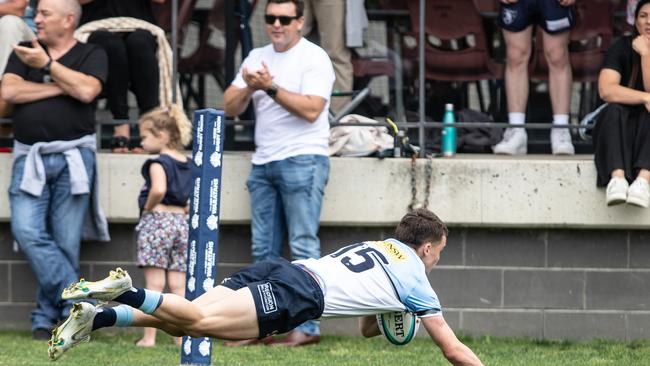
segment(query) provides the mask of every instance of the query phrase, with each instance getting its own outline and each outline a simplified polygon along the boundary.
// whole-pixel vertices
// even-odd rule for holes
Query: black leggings
[[[593,137],[595,153],[594,159],[597,171],[597,186],[602,187],[606,186],[610,180],[612,171],[618,169],[624,170],[626,179],[630,182],[635,179],[639,169],[650,169],[650,114],[643,105],[637,106],[632,106],[617,104],[610,104],[601,112],[593,131]]]
[[[132,32],[124,33],[114,33],[106,31],[95,31],[89,37],[88,42],[99,45],[107,51],[109,65],[109,74],[102,95],[107,98],[109,108],[114,119],[129,119],[128,112],[127,93],[130,88],[135,95],[140,113],[144,113],[159,105],[159,72],[158,61],[156,56],[157,44],[155,37],[148,31],[139,29]]]

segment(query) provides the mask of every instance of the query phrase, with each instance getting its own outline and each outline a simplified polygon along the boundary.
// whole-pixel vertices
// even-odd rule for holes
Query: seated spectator
[[[529,86],[528,65],[531,54],[533,29],[534,24],[538,24],[538,31],[543,32],[543,41],[544,53],[549,66],[549,91],[553,113],[553,125],[565,125],[569,123],[572,77],[568,46],[570,30],[575,22],[573,7],[575,0],[501,0],[499,14],[499,23],[502,28],[506,46],[506,62],[505,79],[508,115],[509,123],[523,126],[526,120],[526,106],[529,94]],[[493,147],[494,154],[527,154],[527,134],[524,128],[509,128],[505,131],[502,141]],[[569,130],[564,128],[554,128],[551,132],[552,153],[558,155],[574,155],[574,148]]]
[[[136,132],[135,128],[131,129],[127,123],[129,119],[128,110],[127,95],[129,88],[135,95],[140,114],[147,112],[160,104],[159,95],[159,70],[156,56],[157,44],[155,36],[143,29],[137,29],[132,32],[112,32],[100,30],[93,32],[88,39],[88,43],[98,44],[105,49],[109,58],[109,76],[103,93],[107,100],[108,106],[117,125],[115,125],[111,142],[111,148],[113,152],[126,153],[131,149],[139,149],[139,141],[131,141],[131,132]],[[151,2],[161,3],[165,0],[79,0],[83,7],[81,25],[94,21],[117,17],[131,17],[155,24],[151,8]]]
[[[622,37],[610,47],[605,57],[604,65],[599,76],[598,86],[601,98],[609,104],[600,114],[593,132],[595,155],[595,162],[597,170],[597,184],[600,188],[606,185],[606,203],[610,206],[626,202],[641,207],[648,207],[650,200],[650,92],[650,80],[645,80],[650,73],[650,60],[650,0],[640,0],[635,10],[636,23],[632,35]]]
[[[94,190],[97,177],[96,161],[95,114],[94,102],[106,80],[108,67],[105,51],[98,46],[77,42],[73,35],[82,11],[77,0],[40,0],[35,21],[37,25],[37,39],[15,46],[7,65],[2,83],[2,98],[14,104],[14,158],[9,189],[12,234],[29,263],[38,283],[36,306],[31,315],[32,335],[34,339],[48,339],[52,326],[69,315],[72,302],[61,300],[59,293],[79,276],[79,254],[81,238],[110,241],[106,221],[98,205],[98,193]]]
[[[13,50],[12,46],[21,42],[30,40],[34,37],[34,33],[26,23],[19,17],[23,16],[28,6],[28,0],[0,0],[0,33],[2,36],[0,39],[0,81],[9,57]],[[0,98],[0,117],[4,117],[10,115],[10,105],[4,100]],[[0,129],[0,137],[8,134],[4,129]]]

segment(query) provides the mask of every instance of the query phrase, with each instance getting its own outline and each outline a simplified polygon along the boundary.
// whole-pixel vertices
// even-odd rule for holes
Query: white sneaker
[[[50,360],[55,361],[66,351],[79,343],[89,341],[92,330],[93,321],[97,313],[95,306],[86,302],[74,303],[70,315],[63,324],[53,330],[52,336],[49,342],[48,353]]]
[[[103,301],[109,301],[114,299],[132,287],[132,281],[127,271],[118,267],[114,270],[110,271],[109,276],[99,281],[93,282],[87,282],[82,278],[78,283],[74,283],[64,290],[61,296],[63,300],[91,298]]]
[[[574,155],[575,151],[574,147],[572,143],[571,135],[568,129],[560,128],[554,128],[551,132],[551,137],[552,151],[553,155]]]
[[[497,154],[518,155],[527,153],[527,135],[526,131],[522,128],[507,128],[503,136],[503,139],[497,144],[492,147],[494,153]]]
[[[626,203],[630,204],[645,208],[649,207],[650,201],[650,184],[645,179],[641,178],[637,178],[629,187],[627,191],[627,198]]]
[[[621,177],[612,177],[609,182],[607,186],[606,193],[606,202],[608,206],[617,205],[626,202],[628,194],[628,189],[629,185],[626,179]]]

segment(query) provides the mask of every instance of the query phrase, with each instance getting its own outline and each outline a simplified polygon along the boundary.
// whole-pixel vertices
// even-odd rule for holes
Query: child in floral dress
[[[158,157],[147,160],[142,167],[142,172],[145,182],[138,200],[141,213],[140,220],[136,228],[137,234],[137,265],[143,267],[146,289],[162,291],[166,284],[173,293],[184,296],[188,238],[188,226],[187,213],[188,201],[191,190],[192,172],[192,161],[182,152],[183,146],[188,144],[191,137],[191,126],[179,122],[187,119],[176,118],[182,111],[175,108],[170,109],[157,108],[141,116],[139,123],[142,149],[151,154],[159,154]],[[136,344],[142,347],[155,346],[156,328],[145,328],[143,337]],[[180,345],[180,339],[175,339],[176,343]]]

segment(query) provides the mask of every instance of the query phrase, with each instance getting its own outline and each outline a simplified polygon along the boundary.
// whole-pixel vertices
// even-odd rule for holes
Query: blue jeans
[[[261,165],[253,165],[252,170],[247,182],[247,187],[250,193],[252,218],[252,255],[255,262],[280,257],[284,240],[287,233],[292,259],[320,258],[320,242],[318,236],[320,213],[324,191],[329,175],[329,157],[321,155],[299,155]],[[309,321],[296,328],[307,334],[316,335],[320,333],[318,322]]]
[[[58,321],[67,317],[72,303],[68,301],[62,301],[60,296],[64,288],[78,280],[80,241],[84,217],[89,204],[89,194],[72,195],[70,191],[70,174],[63,154],[47,154],[42,156],[47,181],[40,197],[33,196],[20,190],[20,184],[24,171],[25,157],[17,158],[13,165],[9,194],[12,218],[11,223],[12,234],[26,257],[38,282],[38,287],[36,309],[31,313],[32,330],[41,328],[49,329]],[[89,178],[92,183],[95,167],[95,154],[91,149],[79,148]]]

